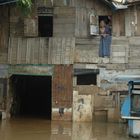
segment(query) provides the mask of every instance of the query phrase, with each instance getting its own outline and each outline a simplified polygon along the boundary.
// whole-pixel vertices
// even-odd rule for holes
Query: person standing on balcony
[[[101,20],[100,23],[100,33],[101,37],[100,40],[99,53],[99,57],[110,57],[110,53],[111,39],[112,41],[111,36],[111,28],[109,24],[109,21]]]

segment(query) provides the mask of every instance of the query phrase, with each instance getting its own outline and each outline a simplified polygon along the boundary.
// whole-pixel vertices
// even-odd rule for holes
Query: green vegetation
[[[32,5],[32,0],[18,0],[17,3],[18,6],[21,10],[24,15],[28,15],[31,11]]]

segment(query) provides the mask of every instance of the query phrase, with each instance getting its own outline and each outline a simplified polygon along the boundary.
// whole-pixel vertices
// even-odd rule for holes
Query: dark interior
[[[53,35],[53,16],[39,16],[38,19],[38,28],[39,36],[42,37],[52,37]]]
[[[102,20],[105,21],[106,24],[110,26],[111,33],[112,31],[112,16],[99,16],[99,26],[100,24],[100,23]]]
[[[78,75],[77,78],[77,85],[96,85],[96,81],[97,75],[92,73],[88,73],[90,74],[86,74]]]
[[[12,116],[31,117],[42,117],[44,118],[51,119],[51,76],[29,76],[15,75],[11,77],[12,84],[13,102],[11,110],[11,114]]]

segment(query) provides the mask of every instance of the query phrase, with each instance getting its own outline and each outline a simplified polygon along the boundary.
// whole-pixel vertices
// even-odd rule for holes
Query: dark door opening
[[[39,36],[42,37],[52,37],[53,35],[53,16],[39,16],[38,19],[38,28]]]
[[[13,101],[11,109],[11,116],[17,117],[15,116],[22,117],[42,117],[50,120],[51,118],[51,86],[52,80],[51,76],[33,76],[17,75],[13,75],[11,78],[11,84],[13,99]]]

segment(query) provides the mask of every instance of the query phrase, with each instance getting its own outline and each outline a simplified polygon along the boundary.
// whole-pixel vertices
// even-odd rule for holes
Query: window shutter
[[[98,19],[98,16],[93,12],[91,13],[90,14],[90,35],[98,35],[99,33]]]
[[[38,19],[36,18],[25,18],[24,21],[24,36],[30,37],[34,37],[38,36]]]

